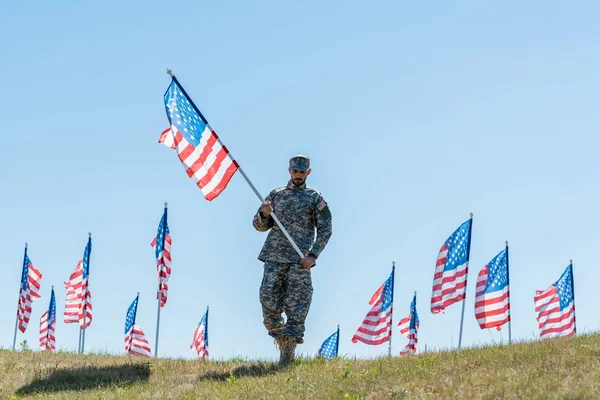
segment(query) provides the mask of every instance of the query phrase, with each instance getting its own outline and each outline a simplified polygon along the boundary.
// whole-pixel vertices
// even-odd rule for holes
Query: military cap
[[[292,157],[289,162],[289,169],[295,169],[299,170],[306,171],[310,168],[310,158],[305,155],[299,154]]]

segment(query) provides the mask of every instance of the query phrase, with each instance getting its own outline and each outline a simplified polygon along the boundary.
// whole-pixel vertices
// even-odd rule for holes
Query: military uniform
[[[270,335],[276,338],[282,336],[294,338],[297,343],[302,343],[305,329],[305,320],[309,310],[313,292],[310,269],[306,269],[300,262],[300,258],[271,216],[264,216],[259,208],[253,220],[253,225],[258,232],[270,231],[258,258],[264,262],[264,274],[260,289],[260,299],[263,311],[264,324]],[[275,213],[303,253],[317,258],[325,247],[332,233],[332,219],[329,207],[319,192],[305,185],[295,186],[291,180],[287,186],[275,189],[266,198],[271,204]],[[299,166],[303,167],[297,156],[290,160],[290,168]],[[287,320],[284,325],[282,315],[285,311]],[[307,167],[309,162],[307,157],[305,157]]]

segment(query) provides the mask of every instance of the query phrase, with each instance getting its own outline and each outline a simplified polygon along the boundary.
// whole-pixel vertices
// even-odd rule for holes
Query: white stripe
[[[496,310],[504,308],[509,302],[509,297],[507,297],[501,302],[489,304],[485,306],[480,306],[475,308],[475,314],[486,311],[487,312]],[[479,296],[475,299],[475,304],[481,302],[493,300],[497,298],[500,298],[508,293],[508,286],[501,290]]]
[[[206,195],[210,194],[221,182],[227,170],[233,163],[230,157],[227,155],[223,161],[216,174],[214,175],[209,183],[201,189],[202,193]]]
[[[198,181],[205,177],[208,173],[209,168],[211,168],[215,162],[217,158],[218,153],[222,150],[221,144],[217,141],[213,146],[210,153],[205,160],[201,167],[192,177],[195,181]],[[195,158],[197,159],[200,154]],[[191,159],[191,154],[190,157]]]
[[[432,287],[442,284],[441,288],[438,289],[432,292],[432,298],[440,296],[444,290],[450,289],[463,282],[467,281],[467,274],[465,274],[461,277],[453,281],[442,283],[445,278],[452,277],[458,273],[464,271],[467,267],[466,263],[459,266],[453,270],[443,272],[442,277],[434,280]],[[443,304],[445,297],[439,302],[433,303],[433,305],[439,305]],[[455,296],[454,292],[446,295],[449,299]],[[463,292],[458,293],[462,294]]]
[[[559,305],[557,302],[557,310],[551,313],[545,318],[543,322],[540,322],[543,326],[541,330],[553,329],[554,328],[559,328],[568,324],[572,318],[572,317],[566,319],[559,322],[555,322],[547,323],[547,319],[554,319],[561,318],[569,313],[573,308],[573,301],[569,306],[561,311],[559,309]]]

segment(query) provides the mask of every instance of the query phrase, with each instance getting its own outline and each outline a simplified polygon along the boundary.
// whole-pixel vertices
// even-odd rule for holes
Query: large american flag
[[[204,359],[208,358],[209,354],[208,331],[208,314],[209,310],[207,309],[206,313],[204,314],[197,327],[194,333],[192,345],[191,343],[190,348],[196,351],[198,355],[199,359]]]
[[[25,250],[20,289],[17,314],[18,324],[19,330],[24,333],[28,325],[32,309],[32,304],[35,299],[40,298],[40,283],[42,276],[41,272],[34,267],[27,255],[27,246]]]
[[[339,328],[324,341],[319,349],[317,355],[325,359],[330,359],[338,356],[339,346]]]
[[[431,302],[431,312],[435,314],[445,312],[445,308],[464,299],[466,291],[472,220],[471,218],[458,228],[446,241],[441,248],[438,257],[436,264],[433,282]]]
[[[85,313],[85,328],[90,326],[92,319],[92,310],[91,293],[89,289],[89,268],[91,251],[92,245],[91,238],[89,238],[84,253],[83,259],[79,261],[74,271],[70,276],[69,281],[64,283],[67,294],[65,303],[64,318],[64,323],[79,323],[81,328],[84,328],[84,311]]]
[[[573,336],[576,332],[575,308],[572,265],[570,264],[560,278],[560,279],[545,290],[537,290],[534,298],[536,315],[540,331],[540,337]]]
[[[160,301],[160,307],[162,307],[166,304],[168,292],[168,282],[171,272],[171,247],[172,241],[167,221],[167,207],[165,207],[164,212],[159,224],[157,235],[152,241],[151,245],[155,250],[155,254],[157,262],[158,282],[158,288],[157,297]]]
[[[43,351],[55,351],[56,349],[55,326],[56,328],[56,305],[54,289],[52,289],[51,293],[51,297],[48,310],[44,312],[41,317],[40,322],[40,339],[39,337],[40,349]]]
[[[385,282],[375,293],[372,297],[369,303],[372,307],[359,328],[352,338],[353,343],[360,341],[369,345],[378,345],[386,342],[390,339],[392,331],[391,328],[392,323],[393,299],[394,269],[389,277]]]
[[[170,128],[164,131],[158,141],[176,150],[179,158],[183,165],[189,177],[195,181],[207,200],[212,200],[223,191],[238,168],[237,162],[229,155],[229,151],[221,142],[204,117],[195,106],[174,76],[172,81],[164,96],[165,107],[170,124]]]
[[[136,318],[139,295],[138,295],[128,308],[125,325],[125,336],[124,340],[125,344],[125,350],[127,354],[137,355],[151,357],[151,350],[148,342],[145,337],[145,334],[136,322]]]
[[[508,248],[507,247],[497,255],[486,265],[479,272],[476,286],[475,311],[475,316],[481,329],[496,327],[497,331],[504,324],[510,321],[510,306],[509,273]]]
[[[409,316],[405,318],[400,320],[398,324],[400,331],[400,333],[409,339],[408,344],[401,350],[400,355],[414,355],[416,352],[416,346],[418,342],[418,330],[420,326],[420,322],[416,308],[416,292],[410,305],[410,312]]]

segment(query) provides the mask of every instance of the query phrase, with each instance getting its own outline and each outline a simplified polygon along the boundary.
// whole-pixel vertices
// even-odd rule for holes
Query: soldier
[[[288,365],[293,361],[296,345],[302,343],[305,329],[305,322],[311,302],[312,296],[311,268],[316,265],[316,261],[332,234],[332,217],[329,207],[319,192],[306,186],[306,179],[311,172],[309,158],[304,155],[296,155],[289,160],[289,171],[291,178],[287,185],[273,190],[267,197],[254,217],[253,227],[260,232],[270,231],[258,258],[264,262],[264,274],[260,289],[260,300],[262,305],[264,324],[270,336],[274,337],[280,351],[280,365]],[[301,259],[281,230],[273,221],[272,212],[278,217],[305,256]],[[286,315],[286,322],[281,318],[284,311]]]

